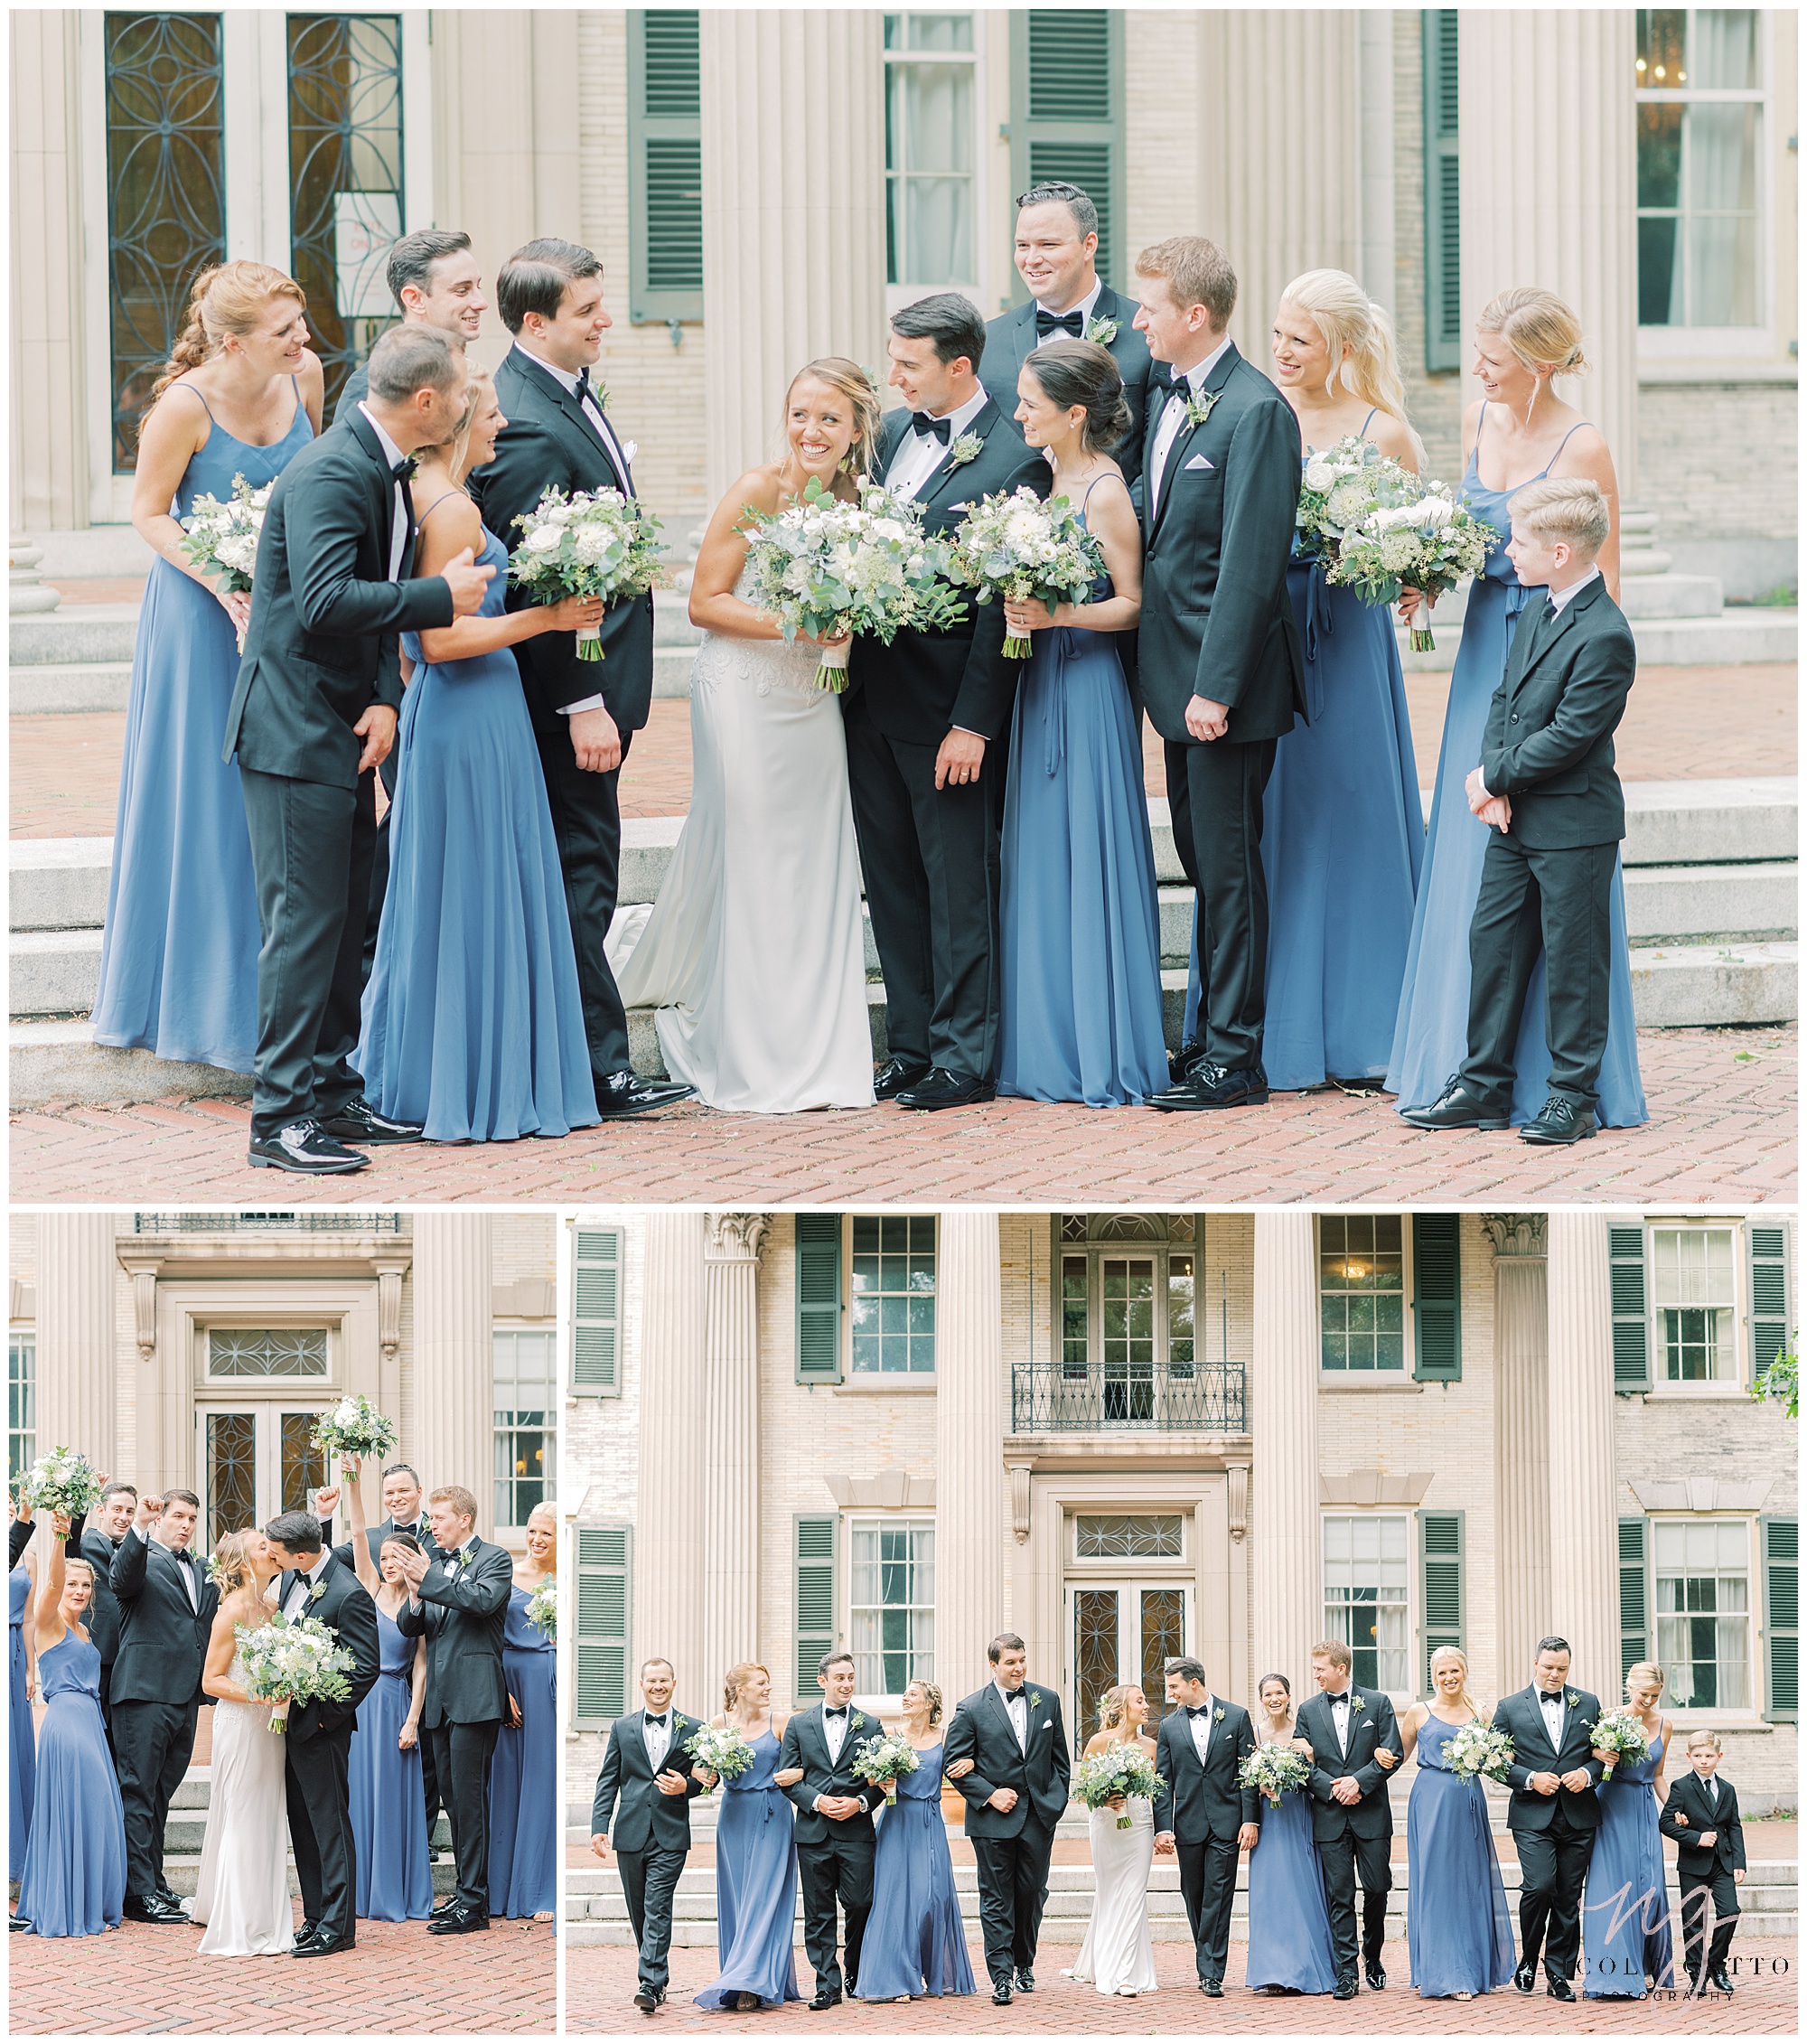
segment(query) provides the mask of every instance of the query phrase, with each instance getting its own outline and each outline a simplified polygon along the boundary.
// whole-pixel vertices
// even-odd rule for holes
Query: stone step
[[[1626,782],[1624,788],[1627,834],[1621,850],[1625,867],[1737,864],[1795,859],[1798,838],[1797,780],[1791,775],[1726,779]]]
[[[9,712],[12,716],[123,712],[128,706],[131,672],[130,661],[87,663],[72,661],[31,666],[13,665],[9,674]]]
[[[1641,1027],[1736,1026],[1793,1021],[1798,1016],[1798,942],[1634,947],[1630,953],[1635,1019]]]
[[[1700,620],[1720,617],[1724,609],[1723,587],[1717,576],[1669,572],[1653,567],[1647,573],[1634,573],[1627,568],[1622,586],[1621,607],[1634,627],[1658,620]],[[1651,558],[1667,567],[1669,556],[1654,553]]]
[[[1748,865],[1634,867],[1624,874],[1627,929],[1634,945],[1641,940],[1663,939],[1697,942],[1702,938],[1776,941],[1795,937],[1799,877],[1796,863],[1780,861]]]
[[[113,840],[110,837],[16,839],[9,842],[9,929],[14,932],[99,927],[104,921]]]
[[[139,605],[134,603],[68,605],[52,614],[9,619],[9,666],[15,670],[22,667],[53,665],[130,664],[135,645]]]

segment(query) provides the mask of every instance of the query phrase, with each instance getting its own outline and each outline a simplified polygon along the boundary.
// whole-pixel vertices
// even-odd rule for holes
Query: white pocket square
[[[1052,1729],[1052,1720],[1044,1721],[1043,1729]]]
[[[1193,456],[1185,464],[1186,471],[1214,469],[1214,464],[1200,453]]]

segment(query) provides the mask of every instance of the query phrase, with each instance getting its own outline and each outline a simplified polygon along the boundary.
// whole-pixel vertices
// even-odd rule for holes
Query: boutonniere
[[[310,1596],[310,1601],[319,1601],[325,1594],[326,1587],[323,1581],[316,1581],[312,1587]]]
[[[1032,1692],[1028,1699],[1028,1708],[1032,1713],[1042,1707],[1043,1701],[1038,1692]]]
[[[1208,390],[1188,391],[1185,401],[1185,416],[1188,425],[1194,427],[1202,426],[1207,421],[1222,395],[1221,391]]]
[[[851,1715],[849,1721],[849,1730],[857,1730],[862,1728],[866,1721],[862,1713],[856,1711]]]
[[[1108,347],[1119,333],[1118,323],[1112,318],[1094,316],[1087,324],[1084,336],[1087,341]]]
[[[950,468],[962,465],[974,460],[981,451],[985,443],[982,437],[975,433],[969,432],[961,434],[951,445],[946,463]]]
[[[1365,1714],[1367,1707],[1364,1699],[1358,1694],[1352,1697],[1351,1702],[1352,1711],[1356,1716]]]
[[[1225,1711],[1223,1707],[1220,1705],[1213,1711],[1213,1722],[1222,1723],[1225,1719]]]
[[[1577,1692],[1567,1692],[1566,1699],[1567,1703],[1569,1708],[1578,1707],[1579,1698]]]

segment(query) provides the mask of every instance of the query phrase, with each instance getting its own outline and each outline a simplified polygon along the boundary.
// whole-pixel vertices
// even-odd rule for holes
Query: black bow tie
[[[655,1725],[664,1728],[667,1724],[667,1718],[664,1714],[656,1715],[645,1713],[645,1724],[650,1727]]]
[[[1035,315],[1035,325],[1038,337],[1045,338],[1056,333],[1064,333],[1074,338],[1083,338],[1084,316],[1082,311],[1077,308],[1065,314],[1054,314],[1038,305]]]
[[[1019,1687],[1004,1691],[1003,1693],[1006,1702],[1015,1702],[1021,1698],[1024,1693],[1023,1687]]]
[[[934,418],[925,412],[913,412],[912,425],[914,434],[920,437],[932,436],[945,445],[950,443],[951,428],[951,417]]]
[[[1184,1706],[1189,1718],[1195,1719],[1208,1714],[1210,1708],[1209,1704],[1203,1706]]]
[[[391,466],[389,472],[394,483],[406,484],[411,481],[415,475],[417,458],[416,455],[411,454],[404,456]]]
[[[172,1550],[173,1559],[185,1569],[192,1567],[192,1556],[185,1550]]]
[[[586,366],[578,372],[575,394],[580,404],[587,400],[595,402],[590,381],[589,370]]]
[[[824,1707],[824,1718],[846,1718],[847,1714],[847,1706],[839,1707]]]

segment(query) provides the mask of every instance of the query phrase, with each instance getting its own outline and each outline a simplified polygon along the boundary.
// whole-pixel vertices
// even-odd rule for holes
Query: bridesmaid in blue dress
[[[1675,1984],[1665,1866],[1658,1819],[1667,1794],[1663,1763],[1674,1727],[1659,1707],[1664,1679],[1662,1670],[1645,1662],[1628,1670],[1624,1684],[1627,1702],[1651,1738],[1651,1746],[1641,1761],[1616,1760],[1612,1776],[1595,1788],[1601,1813],[1587,1880],[1583,1916],[1587,1999],[1642,1999],[1651,1987],[1668,1989]]]
[[[365,1079],[367,1098],[385,1114],[424,1123],[427,1141],[463,1142],[560,1136],[598,1119],[565,889],[539,760],[510,647],[532,635],[593,625],[602,615],[601,600],[579,597],[506,614],[508,554],[502,539],[487,532],[463,483],[470,470],[490,461],[503,420],[488,374],[473,375],[470,423],[449,447],[425,451],[412,485],[421,534],[417,573],[432,577],[466,549],[496,571],[477,614],[402,642],[413,669],[400,717],[397,784],[389,832],[390,873],[353,1065]]]
[[[35,1683],[34,1627],[27,1622],[34,1589],[32,1557],[28,1552],[9,1573],[9,1747],[10,1752],[9,1878],[16,1881],[21,1876],[31,1818],[36,1775],[35,1732],[32,1702]]]
[[[783,1726],[772,1713],[770,1672],[756,1664],[742,1664],[730,1670],[726,1681],[726,1712],[710,1722],[739,1729],[754,1750],[754,1765],[725,1785],[715,1847],[720,1972],[716,1980],[695,1997],[697,2004],[707,2010],[747,2011],[801,2000],[796,1983],[793,1946],[798,1877],[792,1806],[784,1790],[802,1777],[802,1768],[777,1770]],[[699,1767],[698,1775],[711,1786],[714,1779]]]
[[[1436,1100],[1466,1054],[1470,970],[1468,933],[1478,895],[1488,828],[1469,811],[1464,783],[1478,758],[1489,706],[1503,677],[1513,633],[1529,595],[1503,549],[1512,534],[1510,503],[1517,489],[1555,473],[1594,479],[1606,497],[1615,524],[1598,561],[1611,595],[1618,595],[1617,493],[1611,456],[1598,430],[1552,393],[1551,378],[1585,372],[1579,323],[1567,305],[1546,290],[1521,288],[1504,293],[1484,310],[1477,323],[1475,372],[1487,396],[1465,415],[1462,501],[1500,535],[1470,591],[1447,707],[1437,774],[1409,956],[1385,1085],[1402,1108]],[[1601,1127],[1638,1126],[1648,1119],[1638,1066],[1622,873],[1615,870],[1611,906],[1610,1035],[1598,1083],[1596,1119]],[[1518,1041],[1511,1122],[1517,1127],[1535,1118],[1544,1102],[1550,1064],[1545,1033],[1545,967],[1540,956],[1530,985]],[[1484,473],[1503,477],[1498,487],[1484,482]]]
[[[862,1947],[857,1999],[877,2002],[975,1992],[941,1802],[944,1736],[937,1731],[942,1717],[942,1694],[937,1686],[916,1679],[902,1694],[903,1735],[920,1755],[917,1770],[894,1781],[895,1803],[878,1813],[871,1910]]]
[[[1053,468],[1053,494],[1072,501],[1102,548],[1107,569],[1086,603],[1006,605],[1010,630],[1033,633],[1034,652],[1018,689],[1009,742],[1001,849],[1001,993],[997,1089],[1003,1094],[1098,1106],[1133,1104],[1168,1083],[1162,1017],[1157,894],[1138,729],[1116,635],[1132,631],[1140,614],[1141,553],[1138,523],[1120,470],[1105,451],[1127,432],[1129,415],[1115,359],[1097,342],[1062,339],[1040,348],[1022,367],[1016,415],[1029,445],[1045,448]]]
[[[505,1621],[503,1662],[511,1712],[499,1733],[492,1762],[489,1786],[489,1891],[492,1915],[551,1922],[557,1916],[557,1881],[558,1730],[556,1642],[529,1620],[527,1608],[533,1594],[556,1577],[557,1520],[551,1506],[535,1505],[526,1528],[527,1561],[515,1571]]]
[[[1479,1779],[1461,1780],[1451,1769],[1446,1751],[1449,1741],[1460,1729],[1481,1717],[1467,1692],[1467,1659],[1457,1648],[1443,1648],[1431,1657],[1432,1702],[1413,1704],[1401,1724],[1401,1737],[1418,1762],[1408,1805],[1408,1939],[1412,1982],[1421,1998],[1471,1999],[1509,1983],[1515,1969],[1512,1923],[1492,1834],[1484,1789]]]
[[[92,1599],[93,1574],[87,1561],[64,1556],[69,1520],[59,1513],[34,1616],[38,1667],[46,1710],[39,1744],[36,1787],[16,1909],[36,1935],[50,1937],[94,1936],[122,1923],[126,1877],[124,1809],[99,1706],[100,1655],[82,1624]]]
[[[248,1074],[257,1039],[257,970],[260,929],[238,764],[220,759],[226,714],[239,670],[238,635],[249,619],[249,595],[219,595],[184,558],[179,520],[202,493],[228,500],[237,475],[257,489],[273,481],[320,428],[323,369],[309,347],[302,288],[280,270],[242,260],[201,272],[192,289],[186,321],[141,427],[133,493],[132,524],[160,557],[151,565],[136,640],[93,1035],[98,1043]]]
[[[1320,1863],[1314,1841],[1309,1792],[1290,1789],[1263,1812],[1259,1840],[1248,1862],[1249,1942],[1245,1980],[1248,1988],[1275,1995],[1288,1993],[1325,1994],[1334,1991],[1337,1976]],[[1258,1735],[1262,1744],[1290,1744],[1311,1758],[1310,1745],[1297,1738],[1289,1681],[1279,1674],[1263,1676],[1257,1690],[1263,1714]]]

